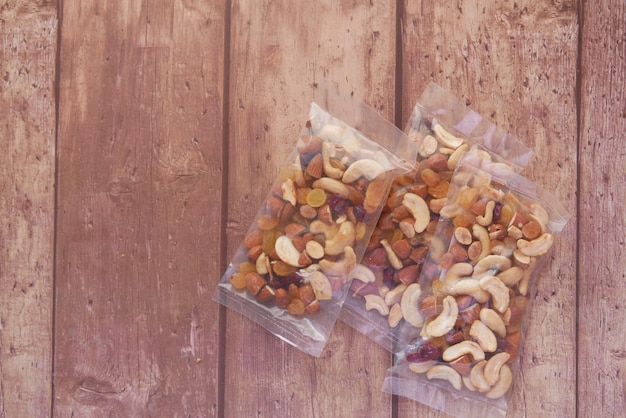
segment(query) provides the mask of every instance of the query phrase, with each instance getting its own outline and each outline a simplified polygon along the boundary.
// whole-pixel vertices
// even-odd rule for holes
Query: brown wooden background
[[[431,79],[465,100],[471,107],[512,132],[537,152],[526,174],[554,193],[573,215],[538,286],[519,379],[522,385],[511,401],[508,416],[620,416],[626,408],[626,257],[625,253],[626,9],[623,1],[611,0],[474,0],[434,1],[148,0],[6,0],[0,7],[0,417],[87,416],[224,417],[376,417],[443,416],[438,411],[380,392],[384,372],[392,363],[391,355],[339,322],[321,359],[311,358],[278,340],[253,323],[211,301],[215,285],[246,230],[305,119],[316,81],[327,77],[356,94],[402,128],[423,88]]]

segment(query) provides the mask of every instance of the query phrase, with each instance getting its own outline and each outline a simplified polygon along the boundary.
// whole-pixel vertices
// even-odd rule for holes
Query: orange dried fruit
[[[256,272],[256,267],[254,263],[248,262],[243,262],[240,266],[239,268],[239,272],[245,275],[246,274],[250,272]]]
[[[269,215],[263,215],[257,220],[257,224],[261,229],[266,231],[274,228],[278,225],[279,221],[277,217]]]
[[[295,272],[297,268],[289,265],[281,260],[279,260],[272,263],[272,269],[275,274],[283,277]]]
[[[367,188],[364,202],[363,206],[367,213],[372,213],[376,211],[386,197],[387,193],[387,185],[385,181],[378,178],[370,182]]]
[[[304,314],[305,310],[305,305],[303,301],[299,299],[293,299],[289,304],[287,308],[288,312],[292,315],[296,316],[300,316]]]
[[[441,180],[441,179],[440,175],[436,172],[429,168],[426,168],[420,172],[420,176],[424,183],[430,187],[432,187],[438,184]]]
[[[428,192],[433,198],[437,199],[446,197],[448,192],[449,186],[450,185],[448,181],[440,181],[439,183],[434,186],[432,186],[428,188]]]

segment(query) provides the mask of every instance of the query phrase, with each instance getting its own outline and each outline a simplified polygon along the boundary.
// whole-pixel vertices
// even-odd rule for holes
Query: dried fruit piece
[[[307,195],[306,201],[308,205],[314,208],[318,208],[325,204],[327,199],[326,193],[323,189],[313,188]]]
[[[237,272],[231,276],[229,280],[233,287],[238,290],[242,290],[246,288],[246,281],[245,274],[241,273],[242,272]]]

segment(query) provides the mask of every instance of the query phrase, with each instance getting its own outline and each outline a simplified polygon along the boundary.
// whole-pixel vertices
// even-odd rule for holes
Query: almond
[[[323,162],[321,154],[316,154],[311,160],[308,165],[306,171],[310,176],[317,179],[322,177],[323,171]]]
[[[254,296],[257,296],[261,290],[261,289],[266,283],[265,279],[256,272],[251,272],[246,274],[245,279],[246,283],[246,287],[249,293]]]
[[[305,312],[310,315],[314,315],[319,312],[321,305],[319,301],[320,300],[314,300],[314,301],[305,307]]]
[[[257,229],[252,231],[251,231],[244,239],[243,243],[245,247],[250,248],[262,244],[263,240],[264,233],[263,230]]]
[[[395,254],[401,259],[405,259],[409,257],[411,253],[412,249],[409,243],[406,239],[401,239],[399,240],[394,242],[391,246],[392,249]]]
[[[311,259],[308,255],[306,251],[302,251],[298,260],[298,264],[305,267],[310,265],[312,264],[312,260]]]
[[[263,250],[261,245],[257,245],[249,249],[248,253],[248,257],[251,262],[255,262],[259,256],[263,253]]]
[[[425,319],[428,318],[438,316],[443,310],[443,303],[444,295],[431,295],[422,300],[420,307],[420,312]]]
[[[265,302],[271,300],[275,298],[275,291],[272,287],[268,285],[264,285],[256,297],[259,302]]]
[[[455,262],[459,262],[466,261],[468,258],[468,252],[463,246],[456,242],[455,242],[450,245],[449,252],[452,256]]]
[[[284,289],[281,288],[276,290],[275,296],[276,304],[279,308],[283,309],[287,309],[288,306],[290,302],[290,298],[288,292]]]
[[[364,261],[368,266],[375,267],[381,267],[387,264],[387,254],[385,249],[381,247],[382,248],[376,248],[372,250],[365,254]]]
[[[296,148],[300,154],[308,154],[319,153],[322,148],[322,141],[319,137],[312,135],[302,135],[299,139],[297,143]]]
[[[408,285],[416,282],[417,278],[419,274],[419,267],[416,265],[410,265],[403,268],[395,274],[394,280],[395,280]]]
[[[285,202],[281,199],[272,195],[268,199],[266,203],[266,208],[270,215],[277,216],[280,212],[284,206]]]
[[[428,168],[436,172],[448,171],[448,158],[444,154],[436,153],[432,155],[427,159]]]
[[[313,288],[312,285],[307,283],[302,286],[298,289],[299,297],[304,303],[306,305],[308,305],[315,301],[316,299],[315,293]]]
[[[322,205],[317,211],[317,215],[318,219],[325,223],[329,225],[333,223],[332,213],[329,205],[327,204]]]
[[[298,236],[305,232],[307,228],[303,225],[298,223],[289,223],[285,228],[285,234],[288,236],[293,237]]]
[[[428,247],[424,246],[421,246],[414,248],[409,256],[409,258],[418,264],[420,264],[424,262],[428,253]]]

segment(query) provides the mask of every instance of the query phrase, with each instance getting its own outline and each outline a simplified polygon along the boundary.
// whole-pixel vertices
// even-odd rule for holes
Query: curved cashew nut
[[[472,227],[472,232],[474,237],[480,241],[481,245],[481,252],[477,259],[478,260],[482,259],[490,254],[491,242],[486,228],[478,224],[474,224]]]
[[[433,154],[437,149],[437,141],[432,135],[426,135],[421,141],[418,146],[418,152],[421,157],[426,158]]]
[[[470,328],[469,335],[475,339],[479,344],[484,352],[494,352],[497,348],[497,341],[495,335],[492,330],[487,327],[481,320],[477,320],[472,323]]]
[[[509,306],[510,298],[509,290],[507,286],[495,276],[487,276],[480,279],[480,286],[492,296],[493,304],[495,309],[500,313],[504,313]]]
[[[395,328],[399,323],[402,320],[403,316],[401,310],[400,304],[396,302],[389,310],[388,320],[388,324],[390,328]]]
[[[523,276],[518,284],[518,290],[524,297],[527,293],[530,280],[536,266],[537,261],[535,257],[529,257],[529,265],[525,268]]]
[[[484,324],[490,329],[497,335],[502,338],[506,338],[506,327],[504,321],[500,315],[495,311],[491,309],[487,308],[482,308],[479,315],[480,320]]]
[[[510,354],[506,352],[500,352],[489,359],[486,364],[484,370],[484,376],[486,381],[491,385],[495,385],[500,378],[500,373],[502,366],[510,359]]]
[[[324,222],[320,220],[314,220],[309,226],[309,232],[316,234],[324,234],[325,239],[331,239],[338,233],[339,229],[339,224],[334,223],[329,225]]]
[[[414,219],[414,228],[417,233],[422,233],[430,222],[430,210],[423,198],[413,193],[407,193],[403,196],[402,205],[410,212]]]
[[[456,149],[463,144],[464,140],[455,136],[440,125],[441,124],[437,124],[433,127],[433,131],[437,140],[442,144],[447,147],[454,149]]]
[[[504,395],[509,389],[511,385],[512,381],[512,373],[508,365],[504,364],[500,370],[500,374],[498,382],[494,385],[490,391],[485,394],[486,398],[494,399],[498,398]]]
[[[424,321],[418,307],[418,301],[421,295],[421,288],[418,283],[410,284],[403,293],[400,304],[402,316],[403,316],[406,322],[417,328],[421,327],[423,325]]]
[[[378,295],[373,294],[369,294],[364,296],[365,302],[366,300],[365,306],[366,310],[374,310],[378,311],[380,315],[385,316],[389,315],[389,308],[383,299],[383,298]]]
[[[347,276],[347,280],[350,281],[354,279],[358,279],[364,283],[371,283],[375,282],[376,278],[374,272],[366,266],[362,264],[357,264]]]
[[[456,286],[460,281],[462,277],[470,277],[473,272],[474,268],[471,264],[462,262],[452,265],[447,271],[445,277],[445,283],[446,289],[450,295],[456,295]]]
[[[521,279],[523,277],[524,271],[521,267],[515,266],[500,272],[497,276],[504,284],[511,287],[518,283]]]
[[[462,390],[462,382],[461,375],[451,367],[444,365],[437,365],[430,368],[426,374],[426,376],[429,380],[436,379],[441,379],[446,380],[451,383],[453,387],[457,390]]]
[[[482,360],[475,365],[472,369],[470,373],[470,378],[471,382],[476,388],[480,393],[485,393],[491,390],[491,386],[486,380],[484,376],[484,369],[487,363],[487,360]]]
[[[425,330],[427,335],[433,337],[443,336],[453,328],[458,316],[458,306],[454,297],[452,296],[446,296],[443,301],[443,309],[439,316],[438,316],[432,321],[427,324]]]
[[[481,347],[475,342],[470,340],[465,340],[449,347],[442,354],[444,362],[445,361],[451,362],[467,354],[471,355],[474,361],[481,361],[485,359],[485,354]]]
[[[489,299],[489,294],[484,290],[482,288],[478,279],[467,278],[461,280],[455,285],[454,290],[454,294],[465,295],[469,295],[473,297],[479,303],[486,303]]]
[[[542,228],[542,232],[546,231],[549,220],[549,215],[545,208],[540,205],[536,203],[530,203],[531,213],[530,218],[538,222]]]
[[[356,229],[354,224],[350,221],[342,222],[337,233],[333,238],[326,240],[324,249],[327,255],[338,255],[344,252],[344,248],[352,246],[355,240],[356,236]]]
[[[506,257],[498,255],[489,255],[479,260],[476,264],[472,276],[477,279],[486,275],[494,275],[501,271],[509,269],[511,266],[511,260]]]
[[[306,280],[310,283],[318,300],[328,300],[332,298],[332,286],[328,278],[322,272],[318,271],[314,271]]]
[[[344,198],[348,198],[350,195],[350,190],[347,185],[340,181],[329,177],[323,177],[316,180],[312,183],[312,188],[318,188],[323,189],[331,193],[337,194]]]
[[[299,262],[300,256],[300,252],[296,249],[291,240],[291,239],[283,235],[278,238],[275,243],[275,247],[276,253],[281,260],[286,263],[294,267],[303,267]]]
[[[480,225],[484,226],[488,226],[492,223],[493,219],[493,213],[495,206],[495,201],[491,200],[487,203],[485,210],[485,215],[483,216],[478,216],[477,215],[476,220]]]
[[[344,249],[344,256],[341,260],[335,261],[331,261],[327,259],[320,260],[319,265],[320,269],[326,274],[330,276],[340,277],[343,279],[345,279],[349,273],[353,270],[356,265],[356,255],[352,247],[346,246]]]
[[[407,284],[401,283],[394,288],[386,293],[384,297],[385,303],[389,306],[393,305],[401,300],[403,294],[407,288]]]
[[[477,390],[477,388],[471,383],[471,379],[470,375],[466,375],[468,376],[462,376],[462,380],[464,384],[467,389],[473,392]]]
[[[449,156],[448,161],[448,169],[452,171],[455,169],[459,162],[461,158],[469,148],[469,144],[465,143],[460,146]]]
[[[542,235],[532,241],[528,241],[520,238],[517,242],[518,247],[522,253],[528,256],[538,256],[546,254],[553,244],[554,240],[554,236],[549,233],[543,233]]]
[[[409,369],[415,373],[421,374],[427,372],[429,369],[437,364],[437,360],[427,360],[427,361],[416,363],[409,363]]]
[[[376,161],[371,159],[362,159],[356,161],[349,166],[343,174],[342,179],[343,183],[351,183],[363,176],[369,180],[371,180],[377,177],[381,174],[386,171],[382,165]]]
[[[343,175],[343,171],[340,169],[333,166],[330,161],[330,158],[335,156],[336,150],[333,145],[325,141],[322,144],[322,153],[323,167],[324,171],[328,177],[335,179],[341,179]]]
[[[383,247],[386,251],[388,260],[393,268],[397,270],[399,270],[403,268],[403,264],[402,262],[397,256],[386,239],[382,239],[380,242]]]

